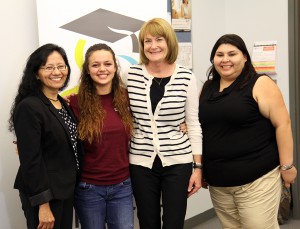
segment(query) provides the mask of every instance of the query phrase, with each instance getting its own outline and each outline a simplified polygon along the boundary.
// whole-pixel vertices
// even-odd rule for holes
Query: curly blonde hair
[[[106,113],[99,101],[101,98],[97,93],[96,88],[88,70],[89,62],[89,57],[96,51],[100,50],[104,50],[109,51],[112,55],[116,70],[112,83],[113,102],[119,113],[125,128],[132,134],[133,128],[132,118],[129,107],[129,103],[126,89],[123,87],[119,72],[119,70],[114,51],[106,44],[95,44],[88,49],[85,55],[85,59],[82,70],[80,80],[78,95],[79,116],[78,133],[78,137],[82,140],[86,140],[90,143],[94,140],[100,140],[103,126],[103,121]]]

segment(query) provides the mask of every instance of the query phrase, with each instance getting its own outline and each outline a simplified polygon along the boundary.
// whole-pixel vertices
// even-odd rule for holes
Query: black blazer
[[[17,106],[14,113],[14,126],[17,139],[17,143],[20,165],[15,182],[14,187],[28,196],[32,206],[39,205],[48,202],[53,199],[66,199],[72,196],[74,191],[78,170],[76,165],[75,154],[71,142],[71,137],[68,128],[57,110],[45,96],[42,92],[37,96],[30,96],[21,101]],[[75,117],[61,96],[57,96],[75,123],[77,124]],[[80,161],[82,154],[82,145],[78,140],[77,150]]]

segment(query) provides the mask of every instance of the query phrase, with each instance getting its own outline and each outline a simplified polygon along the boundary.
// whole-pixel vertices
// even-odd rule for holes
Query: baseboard
[[[184,229],[190,229],[210,219],[216,216],[216,214],[213,208],[204,212],[186,220],[185,219]]]

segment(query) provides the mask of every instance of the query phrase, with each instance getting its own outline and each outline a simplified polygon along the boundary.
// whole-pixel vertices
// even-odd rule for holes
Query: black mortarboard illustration
[[[133,52],[138,52],[138,41],[136,36],[134,33],[140,30],[141,26],[145,22],[140,20],[123,15],[103,9],[99,9],[79,18],[60,27],[61,28],[75,32],[85,35],[112,43],[117,41],[125,37],[130,35],[132,42]]]

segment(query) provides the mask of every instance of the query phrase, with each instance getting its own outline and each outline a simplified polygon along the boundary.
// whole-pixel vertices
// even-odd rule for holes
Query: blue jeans
[[[133,229],[133,222],[134,218],[133,207],[133,200],[131,183],[131,179],[129,178],[124,181],[120,183],[114,185],[100,186],[89,184],[85,182],[80,182],[78,186],[76,187],[75,192],[74,206],[80,222],[82,229],[101,229],[105,228],[105,223],[109,229]]]

